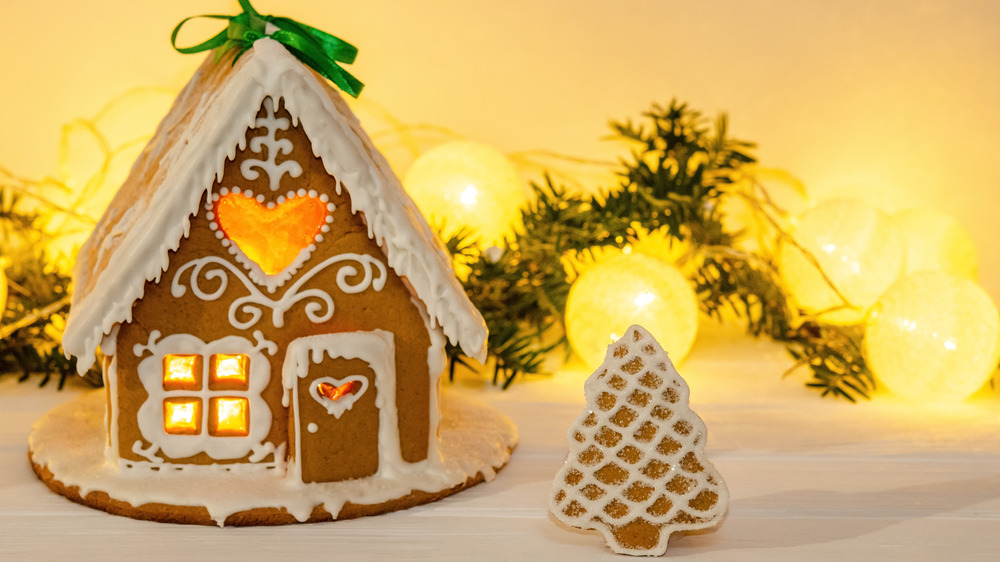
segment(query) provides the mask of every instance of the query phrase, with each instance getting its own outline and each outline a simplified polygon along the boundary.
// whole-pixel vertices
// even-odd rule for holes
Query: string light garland
[[[903,272],[906,248],[903,236],[887,215],[857,200],[832,200],[808,209],[799,219],[794,235],[799,246],[783,245],[780,252],[779,266],[784,284],[798,305],[808,314],[818,315],[823,321],[836,324],[855,324],[862,321],[868,310],[880,296]],[[816,258],[813,264],[807,256]]]
[[[668,108],[654,105],[641,122],[611,123],[614,132],[634,145],[631,158],[622,161],[620,185],[595,196],[578,196],[548,178],[543,184],[533,184],[534,200],[521,211],[521,226],[503,248],[486,251],[461,232],[446,239],[457,262],[468,265],[471,273],[463,282],[471,298],[482,311],[490,329],[489,351],[495,362],[495,383],[502,373],[505,387],[520,372],[539,373],[544,355],[572,341],[570,324],[577,322],[566,303],[574,281],[583,282],[588,254],[608,254],[608,248],[630,249],[645,232],[663,233],[665,254],[683,246],[678,263],[696,292],[700,312],[714,318],[740,321],[752,336],[767,336],[784,345],[795,362],[790,372],[803,367],[812,374],[805,384],[823,394],[853,401],[869,397],[877,384],[864,354],[864,312],[903,271],[904,236],[880,212],[853,201],[837,201],[821,207],[791,235],[787,214],[755,179],[751,144],[728,138],[726,117],[719,117],[711,128],[700,114],[675,101]],[[786,283],[793,269],[814,271],[813,285],[828,293],[824,302],[802,309]],[[753,244],[747,244],[744,233],[727,228],[719,201],[735,197],[742,201],[756,223]],[[844,268],[830,275],[818,254],[828,250]],[[826,228],[830,239],[819,241],[824,215],[836,216],[839,228]],[[450,349],[453,364],[465,362],[456,349]],[[780,253],[796,252],[795,267]],[[777,243],[755,243],[771,236]]]
[[[632,152],[618,167],[619,184],[592,196],[574,193],[549,177],[531,186],[531,193],[495,245],[488,245],[468,227],[458,228],[442,238],[458,264],[462,264],[464,287],[490,326],[489,348],[495,380],[509,386],[519,373],[540,373],[552,351],[568,351],[567,302],[573,282],[583,276],[596,253],[625,254],[630,251],[675,263],[697,296],[697,309],[712,319],[741,322],[750,335],[768,337],[783,344],[795,361],[793,368],[805,367],[811,375],[806,384],[823,394],[849,399],[868,398],[876,382],[865,353],[865,327],[861,324],[835,324],[806,310],[799,310],[779,272],[779,252],[794,247],[815,268],[820,259],[787,230],[788,215],[758,182],[752,144],[730,138],[724,114],[712,122],[684,104],[674,102],[667,106],[654,105],[640,120],[611,123],[614,134],[632,144]],[[0,252],[10,260],[5,272],[11,286],[0,330],[0,373],[19,372],[24,380],[33,371],[66,376],[76,369],[63,356],[58,346],[69,302],[69,278],[42,249],[60,233],[45,229],[57,213],[73,213],[40,195],[39,183],[26,180],[0,169],[0,228],[11,233]],[[724,219],[725,201],[740,200],[754,222],[752,239]],[[839,298],[833,308],[846,308],[852,304],[821,266],[818,278]],[[466,362],[457,349],[448,349],[452,367]],[[115,149],[105,156],[109,160],[122,151]],[[75,225],[91,219],[78,215]]]

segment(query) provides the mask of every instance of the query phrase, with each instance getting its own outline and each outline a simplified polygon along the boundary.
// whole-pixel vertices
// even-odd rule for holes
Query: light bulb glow
[[[898,279],[904,268],[905,247],[903,237],[891,221],[879,211],[861,202],[848,200],[837,200],[824,203],[809,210],[801,216],[794,234],[795,241],[815,258],[823,272],[837,288],[856,308],[845,308],[820,314],[823,321],[840,324],[850,324],[862,321],[866,312],[889,286]],[[822,273],[811,263],[800,249],[789,243],[783,243],[779,255],[779,264],[782,280],[798,305],[809,314],[816,314],[842,305],[842,301],[824,279]]]
[[[911,401],[929,403],[954,403],[965,399],[984,385],[996,368],[1000,349],[1000,315],[988,295],[974,283],[957,275],[941,272],[923,272],[905,278],[888,289],[872,310],[867,321],[865,337],[866,356],[873,373],[893,393]]]
[[[478,235],[485,246],[498,245],[505,236],[509,237],[520,218],[521,207],[527,201],[529,193],[511,162],[505,155],[486,145],[469,141],[453,141],[431,149],[419,157],[410,168],[404,179],[406,190],[432,224],[446,226],[445,236],[462,227],[469,227]]]
[[[969,235],[953,217],[928,209],[911,209],[896,214],[892,218],[906,240],[907,251],[906,258],[906,275],[924,271],[948,271],[976,282],[978,275],[978,259],[975,244]]]
[[[467,207],[473,207],[477,204],[478,198],[478,192],[475,186],[470,184],[463,190],[460,196],[460,200],[463,205]]]
[[[648,329],[663,345],[675,362],[680,362],[690,350],[697,332],[698,308],[696,297],[689,283],[677,269],[663,261],[637,251],[596,264],[584,271],[571,287],[566,309],[566,329],[572,347],[588,365],[598,366],[604,358],[609,342],[614,341],[632,324],[640,324]]]
[[[634,302],[636,307],[640,308],[644,307],[654,301],[656,297],[654,294],[647,290],[644,290],[635,297]]]

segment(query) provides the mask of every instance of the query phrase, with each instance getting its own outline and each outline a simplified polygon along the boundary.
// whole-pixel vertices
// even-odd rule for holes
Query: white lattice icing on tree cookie
[[[707,433],[703,420],[689,408],[689,389],[672,364],[666,353],[649,333],[639,326],[631,326],[623,337],[609,347],[604,363],[585,383],[587,407],[568,431],[569,457],[554,479],[550,510],[562,522],[575,528],[599,530],[615,553],[638,555],[661,555],[666,552],[669,537],[673,532],[703,529],[715,525],[726,512],[729,494],[724,480],[704,455]]]

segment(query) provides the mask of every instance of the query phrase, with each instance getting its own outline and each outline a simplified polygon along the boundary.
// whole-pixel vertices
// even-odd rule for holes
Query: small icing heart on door
[[[335,379],[331,377],[324,377],[316,379],[310,387],[310,396],[326,409],[327,413],[338,419],[346,411],[350,409],[366,393],[369,383],[366,377],[359,375],[354,375],[341,379]]]
[[[276,275],[292,265],[303,250],[313,244],[327,222],[328,204],[316,197],[306,196],[293,197],[270,207],[259,202],[253,198],[238,192],[227,192],[219,196],[214,209],[216,222],[227,238],[241,250],[249,260],[258,265],[265,275]]]
[[[354,380],[346,382],[342,385],[338,386],[325,382],[318,383],[317,388],[318,393],[328,399],[334,401],[338,400],[346,395],[353,394],[361,387],[361,382]]]

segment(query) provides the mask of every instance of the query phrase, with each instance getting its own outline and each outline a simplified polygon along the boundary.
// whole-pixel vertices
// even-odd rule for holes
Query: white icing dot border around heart
[[[251,259],[234,243],[227,237],[217,219],[215,206],[219,199],[230,194],[241,194],[260,203],[264,202],[265,197],[262,193],[256,195],[250,190],[235,186],[231,188],[224,187],[213,193],[205,203],[206,215],[210,228],[223,247],[247,270],[250,278],[253,282],[266,288],[269,293],[273,293],[293,277],[316,249],[316,245],[324,240],[324,235],[328,233],[333,222],[333,213],[336,207],[327,194],[320,194],[315,190],[300,189],[296,191],[290,191],[285,195],[267,203],[267,208],[272,209],[291,199],[298,197],[309,197],[317,199],[326,204],[327,212],[325,222],[315,236],[314,241],[301,250],[296,259],[280,272],[273,275],[266,274],[258,264]]]

